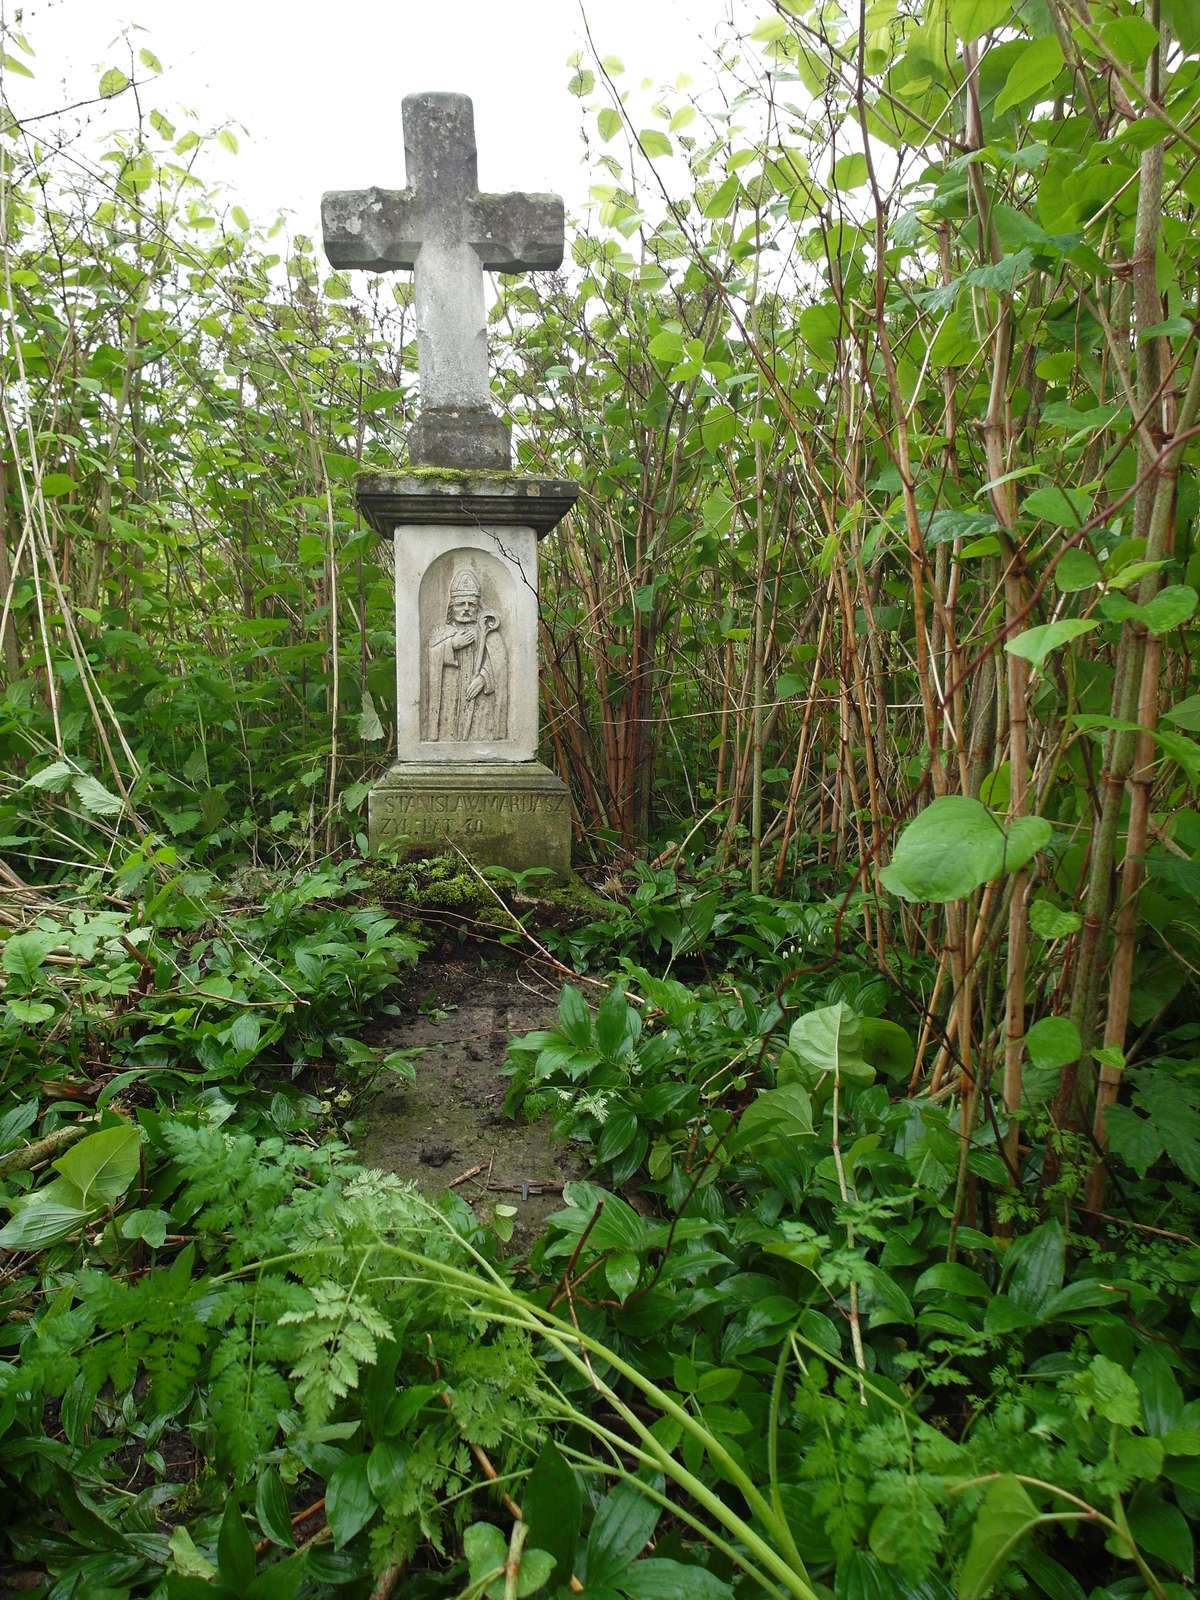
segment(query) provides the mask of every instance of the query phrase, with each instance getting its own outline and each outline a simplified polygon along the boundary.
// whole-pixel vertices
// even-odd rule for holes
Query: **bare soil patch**
[[[563,1184],[583,1175],[585,1164],[567,1142],[553,1139],[548,1121],[529,1124],[505,1117],[502,1108],[508,1080],[501,1075],[510,1038],[552,1025],[556,1018],[557,984],[547,984],[514,958],[467,949],[453,955],[424,958],[401,995],[402,1018],[378,1032],[373,1041],[390,1050],[420,1048],[415,1081],[390,1084],[369,1106],[358,1155],[364,1164],[414,1181],[429,1195],[439,1194],[452,1184],[485,1222],[499,1203],[517,1207],[510,1253],[522,1253],[540,1233],[547,1217],[561,1207]]]

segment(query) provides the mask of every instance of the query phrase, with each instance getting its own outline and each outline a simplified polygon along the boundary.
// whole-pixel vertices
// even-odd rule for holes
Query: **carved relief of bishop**
[[[422,736],[427,741],[498,741],[508,737],[508,657],[497,614],[483,609],[480,579],[471,567],[459,567],[450,584],[446,622],[433,627],[427,642],[427,703]]]

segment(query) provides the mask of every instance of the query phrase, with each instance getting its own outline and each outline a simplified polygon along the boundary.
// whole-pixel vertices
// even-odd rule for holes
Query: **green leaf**
[[[862,1021],[852,1007],[841,1002],[809,1012],[795,1021],[789,1030],[788,1047],[801,1066],[808,1069],[804,1077],[805,1084],[811,1088],[823,1074],[829,1073],[848,1083],[863,1084],[873,1081],[874,1070],[863,1056],[864,1035]]]
[[[63,942],[62,934],[45,930],[32,930],[28,932],[9,935],[0,948],[0,968],[9,975],[29,983],[41,968],[50,952]]]
[[[751,28],[750,39],[762,43],[773,43],[786,37],[789,31],[785,18],[773,13],[761,19]]]
[[[1078,531],[1091,515],[1091,499],[1080,492],[1053,486],[1047,486],[1034,491],[1025,497],[1021,506],[1022,514],[1066,528],[1072,531]]]
[[[959,1575],[958,1600],[984,1600],[1007,1566],[1013,1551],[1021,1540],[1040,1520],[1038,1512],[1023,1486],[1013,1474],[1005,1474],[991,1482],[977,1514],[970,1547]]]
[[[639,1490],[634,1481],[622,1480],[608,1494],[596,1510],[587,1544],[586,1564],[586,1583],[589,1591],[608,1583],[622,1574],[645,1547],[653,1534],[660,1515],[660,1508]]]
[[[743,1113],[738,1124],[735,1145],[738,1149],[766,1143],[781,1143],[790,1148],[795,1141],[811,1137],[814,1132],[809,1094],[798,1084],[790,1083],[777,1088],[761,1092]]]
[[[954,32],[961,41],[969,43],[994,29],[1011,22],[1013,14],[1012,0],[950,0],[950,21]]]
[[[1101,36],[1106,48],[1116,60],[1139,71],[1144,68],[1151,54],[1159,43],[1159,34],[1152,24],[1142,17],[1134,15],[1127,15],[1105,23],[1101,30]]]
[[[703,1568],[669,1559],[655,1557],[637,1562],[626,1571],[620,1580],[620,1589],[629,1600],[688,1600],[732,1600],[733,1591],[729,1584]]]
[[[580,991],[572,985],[565,985],[560,994],[558,1012],[562,1029],[572,1044],[585,1049],[593,1042],[593,1032],[591,1015]]]
[[[1122,1366],[1102,1355],[1096,1355],[1085,1370],[1074,1377],[1073,1386],[1085,1406],[1104,1419],[1117,1425],[1132,1428],[1140,1426],[1142,1418],[1140,1396],[1134,1379]]]
[[[197,1549],[188,1529],[180,1523],[172,1530],[168,1542],[173,1571],[185,1578],[192,1578],[206,1582],[217,1576],[217,1567]]]
[[[73,775],[73,770],[67,762],[59,760],[51,763],[26,779],[23,788],[32,788],[43,791],[60,792],[67,787]]]
[[[1011,654],[1027,660],[1038,670],[1042,667],[1049,653],[1074,639],[1095,629],[1099,625],[1095,619],[1067,618],[1055,622],[1034,627],[1023,632],[1007,642],[1005,648]]]
[[[370,1521],[378,1508],[369,1483],[367,1454],[358,1453],[343,1458],[334,1469],[328,1480],[326,1495],[326,1515],[336,1549],[344,1548]]]
[[[294,1548],[295,1544],[287,1496],[278,1473],[274,1467],[265,1467],[259,1475],[256,1488],[255,1506],[257,1519],[262,1532],[276,1544],[286,1548]]]
[[[404,1446],[394,1440],[382,1439],[374,1445],[367,1458],[367,1478],[373,1496],[382,1505],[391,1497],[397,1494],[404,1485],[408,1452]]]
[[[681,359],[684,353],[684,343],[681,333],[670,329],[663,329],[649,341],[649,351],[654,360],[665,365],[673,365]]]
[[[40,486],[43,496],[47,498],[56,498],[68,494],[77,487],[76,480],[64,472],[52,472],[42,475]]]
[[[1200,695],[1193,695],[1181,701],[1163,713],[1162,720],[1171,722],[1189,732],[1200,733]]]
[[[942,903],[964,897],[981,885],[1025,864],[1052,839],[1051,824],[1038,817],[1021,818],[1007,836],[997,817],[980,802],[965,796],[944,796],[933,802],[902,831],[891,862],[881,873],[881,882],[893,893],[910,900]]]
[[[1031,902],[1029,914],[1030,926],[1040,937],[1051,939],[1064,938],[1079,930],[1082,925],[1082,918],[1077,912],[1062,910],[1044,898],[1038,897]]]
[[[521,1498],[522,1508],[530,1530],[530,1542],[553,1557],[555,1578],[561,1584],[566,1584],[573,1572],[582,1516],[582,1497],[577,1478],[551,1439],[544,1446],[527,1481]]]
[[[72,788],[86,811],[93,815],[102,816],[115,816],[123,811],[124,803],[120,798],[112,793],[93,776],[86,774],[77,774],[72,781]]]
[[[639,142],[645,155],[650,158],[661,157],[670,157],[673,153],[673,148],[670,140],[667,135],[660,130],[652,129],[643,129],[638,136]]]
[[[997,99],[994,110],[997,116],[1032,98],[1050,85],[1059,73],[1064,61],[1062,49],[1056,34],[1051,32],[1031,41],[1017,57],[1008,74],[1005,85]]]
[[[861,153],[850,153],[838,159],[834,164],[831,171],[831,182],[838,191],[850,191],[866,183],[869,173],[868,165],[865,155]]]
[[[1061,1224],[1055,1219],[1042,1224],[1021,1238],[1010,1250],[1008,1260],[1009,1277],[1006,1286],[1007,1299],[1020,1310],[1035,1318],[1040,1316],[1044,1308],[1062,1286],[1065,1269],[1065,1239]]]
[[[620,131],[622,124],[622,119],[618,111],[609,106],[600,110],[598,114],[598,127],[601,138],[604,142],[608,142]]]
[[[1143,1179],[1152,1165],[1165,1153],[1165,1143],[1155,1123],[1151,1118],[1140,1115],[1131,1108],[1120,1105],[1112,1105],[1105,1110],[1105,1126],[1108,1137],[1110,1152],[1118,1157],[1134,1170]]]
[[[1094,557],[1087,552],[1079,549],[1068,549],[1059,559],[1055,567],[1055,583],[1061,593],[1074,593],[1094,585],[1101,580],[1101,570]]]
[[[1025,1046],[1031,1062],[1039,1069],[1056,1069],[1078,1060],[1082,1051],[1082,1041],[1075,1023],[1065,1017],[1045,1017],[1034,1024],[1026,1033]]]
[[[1190,619],[1197,607],[1197,591],[1185,584],[1165,587],[1145,605],[1138,607],[1138,613],[1152,635],[1158,636],[1180,625]]]
[[[1190,1524],[1179,1509],[1156,1493],[1143,1489],[1130,1503],[1127,1513],[1130,1530],[1140,1547],[1179,1572],[1189,1580],[1193,1577],[1195,1564],[1193,1539]]]
[[[467,1527],[463,1536],[464,1552],[467,1559],[472,1587],[478,1587],[484,1579],[506,1566],[508,1553],[507,1542],[498,1528],[491,1523],[479,1522]]]
[[[103,98],[110,98],[123,92],[130,85],[130,79],[124,71],[116,67],[107,70],[99,80],[99,95]]]
[[[49,1201],[39,1202],[35,1200],[16,1212],[0,1233],[0,1246],[8,1249],[36,1250],[45,1248],[62,1240],[78,1229],[87,1219],[90,1213],[86,1210]]]
[[[79,1189],[82,1204],[112,1204],[124,1194],[139,1171],[142,1130],[131,1124],[123,1123],[87,1136],[52,1163],[53,1167]]]
[[[254,1545],[238,1507],[236,1498],[231,1495],[227,1501],[218,1537],[218,1567],[221,1580],[236,1592],[244,1593],[255,1578],[256,1561]]]
[[[157,1250],[165,1243],[168,1226],[172,1220],[168,1212],[156,1208],[134,1210],[123,1214],[120,1219],[120,1233],[123,1238],[143,1241]]]

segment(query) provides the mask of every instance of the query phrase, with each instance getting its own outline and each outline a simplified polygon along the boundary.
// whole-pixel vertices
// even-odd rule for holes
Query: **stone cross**
[[[323,242],[330,261],[338,267],[385,271],[413,268],[422,413],[409,441],[412,464],[482,469],[510,468],[509,430],[490,409],[483,269],[508,273],[555,268],[563,261],[564,205],[558,196],[526,193],[480,194],[472,103],[464,94],[424,93],[405,97],[401,106],[408,187],[400,191],[377,189],[328,192],[322,199]]]

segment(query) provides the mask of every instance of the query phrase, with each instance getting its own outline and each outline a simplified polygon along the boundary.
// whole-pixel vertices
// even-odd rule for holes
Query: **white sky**
[[[585,44],[578,0],[23,0],[0,0],[0,16],[20,24],[37,54],[34,81],[6,75],[5,89],[19,117],[95,96],[100,69],[129,65],[129,51],[118,35],[132,21],[146,30],[133,40],[154,50],[166,70],[143,90],[143,103],[172,117],[181,105],[195,109],[205,129],[230,124],[242,144],[236,159],[215,151],[202,162],[205,175],[222,179],[256,222],[269,223],[281,206],[292,213],[291,226],[319,238],[318,199],[325,188],[400,187],[404,174],[399,102],[406,93],[422,90],[463,91],[474,98],[481,188],[558,191],[576,214],[587,204],[588,175],[581,163],[580,101],[567,93],[567,58]],[[731,0],[585,0],[596,48],[625,62],[622,86],[671,84],[683,72],[704,83]],[[87,111],[93,135],[108,121],[126,126],[134,109],[125,98]]]

